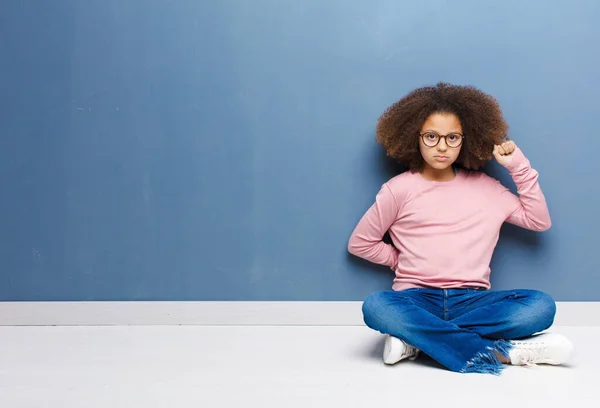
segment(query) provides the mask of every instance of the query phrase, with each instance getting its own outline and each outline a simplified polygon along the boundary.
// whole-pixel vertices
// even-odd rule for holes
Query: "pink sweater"
[[[538,173],[533,167],[518,147],[507,167],[517,187],[519,196],[515,195],[498,181],[480,172],[459,171],[455,178],[448,182],[427,181],[419,173],[405,172],[393,178],[382,186],[374,203],[361,219],[351,236],[348,246],[349,252],[377,264],[387,265],[395,271],[393,290],[401,290],[413,287],[454,288],[467,287],[479,287],[490,288],[490,263],[494,249],[497,243],[501,226],[505,221],[534,231],[544,231],[550,227],[551,222],[545,198],[538,183]],[[394,245],[388,245],[381,240],[388,229]]]

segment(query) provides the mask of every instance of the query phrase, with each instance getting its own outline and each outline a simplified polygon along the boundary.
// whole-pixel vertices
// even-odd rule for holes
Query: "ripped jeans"
[[[556,304],[550,296],[542,292],[530,290],[490,291],[482,289],[434,289],[412,288],[400,291],[381,291],[372,294],[365,299],[362,309],[366,325],[376,331],[394,336],[419,349],[451,371],[466,373],[470,372],[500,374],[503,367],[496,353],[506,357],[511,347],[510,340],[524,338],[549,328],[553,323],[556,311]]]

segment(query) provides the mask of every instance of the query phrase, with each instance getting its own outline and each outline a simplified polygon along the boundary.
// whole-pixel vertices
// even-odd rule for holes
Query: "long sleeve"
[[[352,254],[377,264],[386,265],[391,268],[395,268],[397,264],[399,251],[393,246],[382,241],[383,237],[398,216],[399,207],[395,197],[387,184],[384,184],[377,195],[375,203],[371,206],[361,219],[352,234],[348,244],[348,250]]]
[[[507,168],[517,187],[518,197],[504,187],[500,187],[500,202],[507,216],[506,222],[531,230],[538,231],[544,231],[550,228],[551,224],[550,216],[545,197],[538,182],[539,174],[536,170],[532,168],[529,161],[524,155],[518,147],[514,152],[514,156]]]

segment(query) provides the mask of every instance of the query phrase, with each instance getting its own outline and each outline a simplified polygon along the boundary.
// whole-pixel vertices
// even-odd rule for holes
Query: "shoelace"
[[[417,357],[419,352],[420,351],[416,348],[412,346],[408,345],[406,345],[405,348],[402,358],[407,358],[405,357],[413,358]]]
[[[543,361],[543,356],[547,346],[544,342],[514,342],[512,346],[516,349],[516,353],[520,359],[520,363],[524,365],[529,367],[536,366],[538,362]]]

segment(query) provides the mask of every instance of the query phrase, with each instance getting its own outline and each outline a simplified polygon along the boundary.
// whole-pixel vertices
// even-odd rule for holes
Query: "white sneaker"
[[[538,364],[542,364],[559,365],[567,362],[574,352],[574,347],[571,341],[565,337],[557,334],[546,333],[522,340],[515,340],[511,341],[513,347],[508,354],[512,365],[523,365],[532,366]]]
[[[384,363],[389,365],[394,364],[398,362],[407,358],[411,360],[416,359],[419,353],[418,349],[414,347],[409,345],[400,339],[390,335],[386,335],[385,343],[384,347],[383,358]]]

